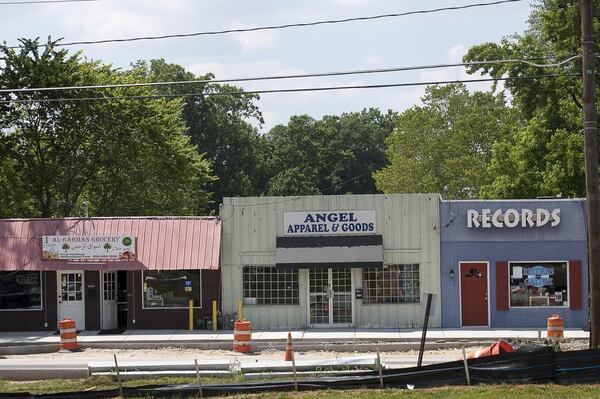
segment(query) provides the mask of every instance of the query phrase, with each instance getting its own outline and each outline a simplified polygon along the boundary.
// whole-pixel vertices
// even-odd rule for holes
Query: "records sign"
[[[42,241],[42,260],[136,260],[135,237],[125,235],[123,236],[43,236]]]

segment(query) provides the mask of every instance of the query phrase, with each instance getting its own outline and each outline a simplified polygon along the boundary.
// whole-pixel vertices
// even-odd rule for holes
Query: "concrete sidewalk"
[[[101,334],[97,331],[84,331],[78,334],[78,342],[85,347],[134,347],[137,345],[160,346],[190,346],[217,347],[221,344],[230,345],[233,339],[233,331],[218,331],[154,330],[129,330],[118,335]],[[382,329],[318,329],[292,330],[291,334],[295,344],[337,344],[396,343],[419,343],[422,334],[421,330],[413,329],[408,330]],[[483,342],[499,340],[530,339],[546,338],[546,331],[526,329],[468,329],[432,329],[427,332],[427,343],[462,342]],[[37,345],[56,345],[60,343],[60,337],[53,332],[10,332],[0,334],[0,348]],[[288,331],[259,330],[252,332],[252,343],[259,345],[281,344],[286,342]],[[589,332],[579,329],[566,329],[564,333],[566,339],[589,339]]]

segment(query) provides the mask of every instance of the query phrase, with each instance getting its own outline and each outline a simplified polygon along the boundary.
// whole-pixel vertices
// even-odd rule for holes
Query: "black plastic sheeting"
[[[561,384],[600,382],[600,350],[591,350],[560,352],[555,352],[549,347],[524,352],[518,351],[501,355],[468,360],[471,384],[518,383],[544,383],[553,382]],[[385,387],[405,388],[409,385],[420,388],[454,385],[467,385],[463,360],[425,366],[383,371],[383,379]],[[376,372],[336,377],[304,379],[298,381],[298,390],[370,388],[378,388],[380,384],[379,376]],[[219,396],[243,393],[257,393],[292,391],[295,389],[293,381],[274,381],[265,382],[203,385],[203,395],[208,396]],[[196,395],[199,387],[195,384],[181,384],[179,385],[150,385],[132,388],[124,388],[124,396],[166,397],[180,395]],[[0,393],[0,398],[71,399],[113,398],[119,395],[119,390],[106,390],[48,394],[6,394]]]

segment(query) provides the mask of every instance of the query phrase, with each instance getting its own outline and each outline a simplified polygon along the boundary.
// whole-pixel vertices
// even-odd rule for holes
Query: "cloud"
[[[234,39],[242,51],[246,53],[254,52],[257,50],[263,50],[274,46],[278,38],[278,34],[274,31],[257,31],[253,32],[234,33]],[[252,28],[253,26],[242,25],[232,26],[232,29],[241,29]]]
[[[364,57],[364,60],[366,64],[370,67],[380,67],[384,65],[384,61],[383,57],[379,54],[369,54]]]

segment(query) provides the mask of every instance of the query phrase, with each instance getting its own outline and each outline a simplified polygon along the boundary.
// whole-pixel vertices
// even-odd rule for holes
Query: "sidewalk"
[[[111,335],[101,334],[97,331],[84,331],[78,334],[78,342],[84,346],[97,346],[108,347],[112,345],[120,346],[128,344],[149,344],[174,345],[231,343],[233,339],[233,331],[194,331],[190,332],[185,330],[128,330],[120,334]],[[400,343],[405,342],[412,343],[419,342],[422,334],[421,330],[415,329],[406,330],[384,329],[317,329],[291,330],[292,337],[295,343],[353,343],[396,342]],[[546,331],[523,329],[430,329],[427,333],[427,342],[473,342],[492,341],[500,339],[534,339],[546,337]],[[0,334],[0,347],[31,345],[37,345],[60,344],[60,337],[53,332],[9,332]],[[288,330],[260,330],[252,332],[252,341],[257,344],[280,343],[286,343]],[[566,339],[589,339],[589,332],[579,329],[565,329],[564,334]]]

